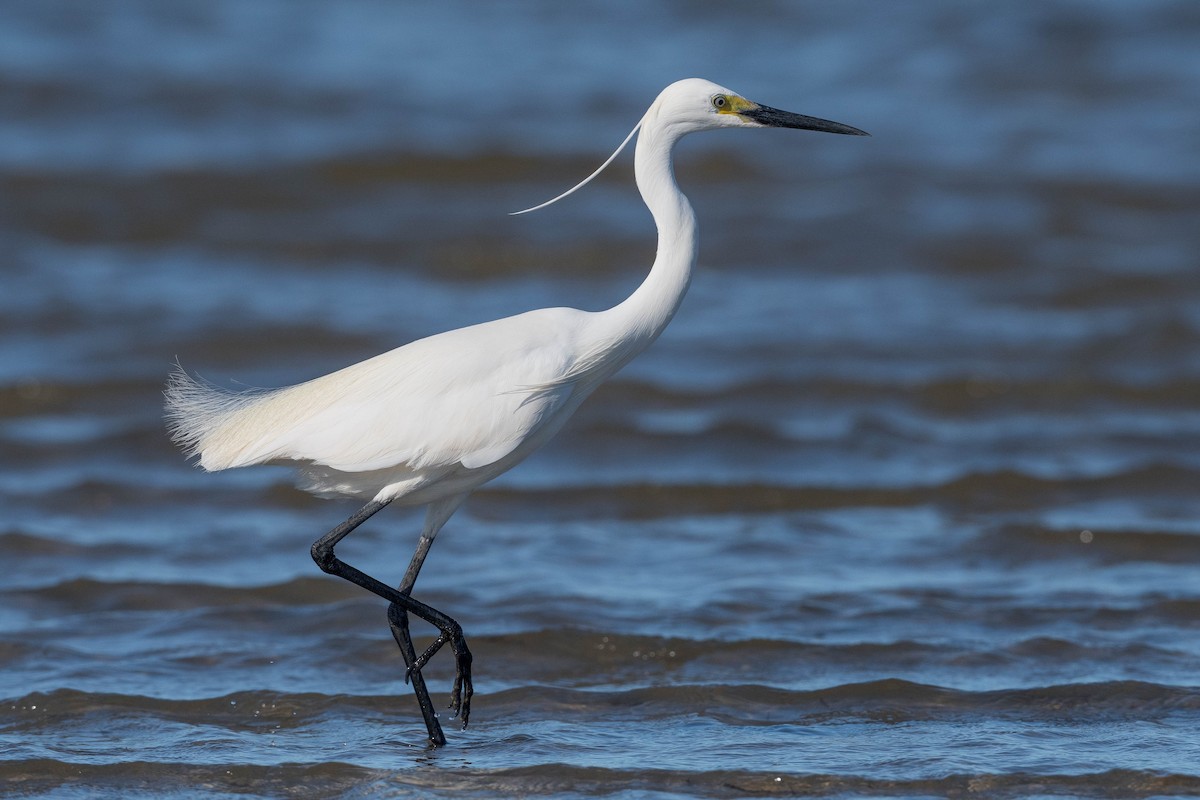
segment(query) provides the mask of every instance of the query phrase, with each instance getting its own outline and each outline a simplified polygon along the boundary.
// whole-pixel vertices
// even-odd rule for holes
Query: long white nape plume
[[[589,183],[611,164],[613,160],[617,157],[642,126],[645,118],[644,116],[634,127],[618,147],[601,166],[590,175],[572,188],[552,199],[535,206],[516,212],[509,212],[512,216],[524,214],[542,209],[572,194]]]

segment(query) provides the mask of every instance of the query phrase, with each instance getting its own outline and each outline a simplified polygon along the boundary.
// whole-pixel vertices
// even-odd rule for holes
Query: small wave
[[[303,787],[305,797],[349,797],[364,786],[384,780],[390,772],[357,767],[346,763],[330,762],[301,765],[292,763],[278,764],[234,763],[202,764],[131,759],[115,763],[84,763],[48,758],[32,758],[0,761],[0,782],[16,796],[110,797],[158,799],[168,797],[222,796],[297,797],[297,787]]]
[[[526,797],[579,798],[619,796],[725,798],[766,797],[969,797],[1016,798],[1035,796],[1118,798],[1123,800],[1200,794],[1200,776],[1124,769],[1097,770],[1083,773],[958,772],[930,778],[892,779],[867,775],[721,769],[706,771],[669,770],[643,766],[622,769],[553,763],[500,769],[463,767],[421,768],[404,770],[371,768],[335,761],[303,765],[294,763],[262,764],[231,761],[203,764],[174,761],[129,760],[110,764],[81,763],[49,758],[0,761],[0,780],[24,796],[42,796],[62,789],[74,796],[82,789],[105,795],[135,798],[194,796],[199,786],[221,794],[262,797],[293,797],[301,786],[305,797],[390,798],[471,798]]]
[[[901,487],[884,486],[872,487],[800,486],[759,483],[733,484],[667,484],[629,483],[613,486],[586,486],[555,488],[485,488],[473,495],[473,508],[518,519],[531,513],[543,518],[557,509],[570,518],[592,517],[642,518],[827,509],[846,507],[912,506],[930,503],[953,503],[975,508],[1016,507],[1027,508],[1041,500],[1054,500],[1066,493],[1157,492],[1190,494],[1200,480],[1199,470],[1172,464],[1157,464],[1099,476],[1051,478],[1013,470],[974,472],[939,483]]]
[[[1122,681],[975,692],[943,688],[897,679],[886,679],[806,691],[796,691],[761,685],[671,685],[620,691],[582,690],[547,687],[524,687],[507,690],[487,698],[490,715],[521,715],[525,709],[537,708],[539,714],[554,713],[594,716],[634,716],[646,720],[683,714],[714,716],[726,724],[748,725],[809,724],[837,719],[858,719],[891,723],[915,721],[950,721],[1000,716],[1028,721],[1145,720],[1171,714],[1200,712],[1200,690],[1131,681]]]
[[[8,594],[19,594],[25,599],[49,606],[53,605],[69,613],[92,613],[108,611],[158,611],[213,607],[280,605],[291,607],[329,604],[361,598],[362,593],[346,583],[324,579],[318,576],[299,578],[271,585],[243,587],[193,583],[163,583],[132,581],[104,581],[88,578],[77,578],[33,589],[16,590]]]
[[[999,717],[1030,722],[1143,721],[1181,714],[1200,715],[1200,689],[1130,681],[1117,681],[973,692],[892,679],[885,679],[802,691],[755,684],[681,684],[618,690],[578,689],[536,684],[476,695],[476,707],[494,719],[552,718],[657,720],[677,716],[710,716],[732,725],[818,724],[832,720],[862,720],[886,723],[948,721]],[[239,729],[299,727],[330,715],[350,718],[373,715],[398,703],[394,696],[244,691],[216,697],[181,699],[61,689],[2,700],[20,727],[63,724],[67,718],[88,715],[141,715]]]
[[[244,691],[216,697],[181,699],[63,689],[47,692],[38,692],[3,701],[11,711],[30,725],[42,725],[49,719],[60,725],[65,718],[92,715],[115,717],[119,715],[140,715],[192,723],[202,719],[208,724],[234,729],[276,727],[295,727],[331,712],[348,715],[368,713],[384,704],[393,704],[394,698],[312,693],[287,693],[268,691]]]
[[[818,402],[844,406],[855,401],[872,404],[897,402],[898,396],[935,416],[962,415],[1001,406],[1019,409],[1058,411],[1098,402],[1125,404],[1142,409],[1148,405],[1191,409],[1200,406],[1200,382],[1183,376],[1164,381],[1125,382],[1086,374],[1047,378],[962,375],[907,381],[856,380],[834,375],[822,375],[818,378],[777,379],[757,378],[727,384],[690,388],[652,383],[634,378],[621,378],[606,386],[604,392],[626,406],[679,409],[701,404],[707,408],[744,408],[777,402],[792,407]]]
[[[0,550],[11,557],[72,556],[80,556],[96,548],[90,546],[48,537],[44,537],[18,530],[10,530],[0,534]]]
[[[894,780],[854,775],[743,771],[734,769],[703,772],[674,771],[648,768],[613,769],[559,765],[549,765],[503,770],[477,770],[422,776],[418,785],[431,792],[454,790],[454,796],[516,796],[595,797],[627,792],[639,797],[660,793],[670,797],[705,797],[718,798],[815,796],[824,797],[873,796],[956,797],[965,796],[1016,797],[1052,795],[1130,798],[1185,794],[1200,791],[1200,779],[1186,774],[1165,775],[1129,770],[1112,770],[1082,774],[954,774],[930,779]],[[410,781],[408,776],[395,779],[396,784]]]
[[[1099,527],[1062,529],[1033,525],[1012,525],[982,534],[970,543],[969,547],[1005,561],[1054,558],[1088,559],[1108,563],[1151,562],[1171,564],[1200,562],[1200,534],[1169,531],[1123,529],[1107,529]]]

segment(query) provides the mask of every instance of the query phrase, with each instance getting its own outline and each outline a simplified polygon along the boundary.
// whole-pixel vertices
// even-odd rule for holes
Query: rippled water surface
[[[62,2],[12,6],[0,34],[0,795],[23,797],[1123,797],[1200,796],[1200,6],[1188,1],[1108,2],[733,4],[667,2],[462,4],[239,2]],[[379,599],[317,571],[308,545],[356,509],[302,495],[278,467],[208,475],[190,466],[164,435],[160,391],[174,360],[225,386],[294,384],[434,332],[547,305],[609,307],[635,288],[653,257],[654,228],[633,187],[629,157],[581,194],[531,217],[506,216],[572,186],[614,148],[663,85],[690,74],[710,78],[766,103],[863,127],[870,140],[784,131],[707,133],[681,146],[677,170],[701,220],[701,258],[690,294],[663,339],[592,397],[552,445],[478,493],[438,537],[415,595],[461,620],[474,652],[478,694],[466,732],[446,719],[448,746],[430,749]],[[388,508],[345,542],[338,554],[384,580],[398,582],[416,541],[420,512]],[[453,674],[441,655],[425,671],[441,706]]]

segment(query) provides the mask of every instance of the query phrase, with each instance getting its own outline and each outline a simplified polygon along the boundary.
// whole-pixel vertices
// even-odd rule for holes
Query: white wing
[[[398,468],[421,472],[458,465],[474,469],[502,459],[544,426],[571,398],[579,365],[572,355],[589,349],[577,342],[589,313],[570,309],[545,309],[431,336],[303,384],[260,393],[232,393],[198,383],[180,371],[173,378],[167,393],[167,407],[174,437],[210,471],[267,462],[295,461],[319,464],[346,473]]]

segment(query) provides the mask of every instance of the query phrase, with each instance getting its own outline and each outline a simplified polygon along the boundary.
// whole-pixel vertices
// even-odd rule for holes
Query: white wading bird
[[[231,392],[196,381],[180,369],[172,375],[166,390],[166,412],[173,438],[208,471],[270,463],[296,466],[300,487],[321,496],[346,496],[369,500],[359,512],[312,544],[312,556],[322,570],[352,582],[388,600],[391,628],[406,662],[433,744],[445,743],[420,672],[441,646],[448,643],[457,663],[450,707],[466,727],[472,693],[471,656],[458,622],[409,596],[434,537],[472,491],[518,464],[555,434],[590,393],[654,341],[672,319],[688,286],[697,250],[697,225],[691,205],[675,183],[672,148],[687,133],[722,128],[789,128],[866,136],[854,127],[762,106],[706,80],[686,79],[665,88],[616,152],[594,174],[541,208],[581,188],[607,167],[639,130],[635,161],[636,184],[658,227],[657,256],[646,280],[625,300],[609,310],[591,312],[567,308],[542,309],[431,336],[306,383],[269,391]],[[364,521],[392,502],[428,507],[418,547],[401,582],[396,589],[339,560],[333,548]],[[418,657],[410,640],[406,611],[438,627],[441,635]]]

